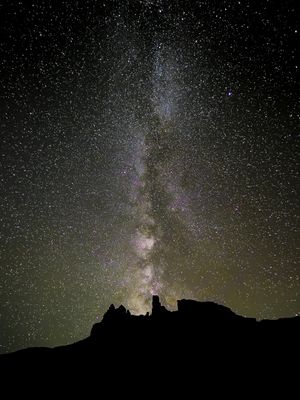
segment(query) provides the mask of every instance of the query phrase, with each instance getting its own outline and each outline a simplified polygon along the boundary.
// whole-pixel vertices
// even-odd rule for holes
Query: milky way
[[[299,33],[296,1],[227,1],[217,4],[207,1],[89,1],[80,2],[17,1],[1,7],[0,42],[1,87],[0,94],[1,119],[0,180],[0,351],[5,352],[28,346],[59,345],[87,337],[93,323],[100,319],[111,303],[124,305],[137,314],[150,312],[152,294],[159,294],[163,304],[174,310],[178,298],[216,301],[243,315],[259,318],[274,318],[299,314],[299,209],[299,128],[297,43]]]
[[[176,111],[177,104],[176,100],[180,92],[176,78],[178,67],[175,61],[170,58],[170,50],[160,43],[155,46],[153,58],[153,69],[150,82],[150,112],[146,122],[142,128],[139,139],[141,145],[137,152],[134,167],[136,172],[133,183],[133,198],[138,218],[138,225],[132,242],[133,248],[138,260],[135,266],[131,266],[127,271],[126,284],[131,288],[127,302],[129,309],[136,313],[144,313],[149,310],[149,304],[154,293],[167,297],[171,283],[164,283],[163,275],[164,269],[164,233],[165,227],[161,222],[166,218],[166,214],[172,213],[182,209],[183,205],[178,195],[176,196],[172,191],[176,193],[175,176],[166,178],[166,174],[172,166],[170,160],[172,153],[172,146],[168,146],[170,132]],[[169,201],[159,201],[164,197],[169,197]],[[152,119],[156,123],[149,123]]]

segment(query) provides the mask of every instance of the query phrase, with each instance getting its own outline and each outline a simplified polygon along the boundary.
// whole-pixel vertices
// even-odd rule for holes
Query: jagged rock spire
[[[161,305],[160,300],[158,295],[153,295],[152,300],[152,316],[155,316],[160,315],[164,312],[167,311],[165,307]]]

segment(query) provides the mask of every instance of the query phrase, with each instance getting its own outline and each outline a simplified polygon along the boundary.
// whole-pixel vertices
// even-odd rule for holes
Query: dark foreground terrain
[[[153,296],[152,314],[144,316],[134,316],[122,306],[115,308],[112,304],[101,321],[93,326],[89,337],[77,343],[54,348],[30,348],[0,356],[1,377],[29,376],[35,384],[38,376],[53,382],[60,378],[65,384],[68,376],[72,376],[72,387],[85,377],[97,375],[97,380],[102,385],[114,379],[112,390],[125,382],[137,382],[149,385],[160,380],[166,385],[171,375],[174,384],[186,379],[203,384],[206,376],[215,377],[226,374],[239,374],[250,380],[257,374],[264,382],[269,371],[273,371],[272,385],[276,384],[276,374],[287,369],[295,371],[297,375],[299,357],[300,317],[259,321],[237,315],[228,308],[211,302],[199,302],[191,300],[178,300],[178,311],[171,312],[161,306],[158,296]],[[95,386],[95,382],[91,377],[91,384]]]

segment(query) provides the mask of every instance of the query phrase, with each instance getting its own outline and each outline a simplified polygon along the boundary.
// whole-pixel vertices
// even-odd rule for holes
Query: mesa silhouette
[[[144,366],[148,359],[164,361],[171,365],[177,359],[189,361],[193,358],[206,361],[214,357],[231,356],[252,357],[263,354],[268,358],[275,354],[289,352],[297,346],[300,330],[300,317],[285,318],[274,320],[264,320],[258,321],[253,318],[247,318],[236,314],[227,307],[211,302],[200,302],[192,300],[178,300],[178,311],[169,311],[160,304],[159,296],[153,296],[151,314],[137,316],[132,314],[121,305],[118,309],[111,305],[101,321],[93,326],[89,337],[73,344],[51,348],[30,348],[0,356],[0,365],[24,368],[40,368],[52,366],[82,369],[93,363],[104,363],[106,366],[113,363],[125,367],[129,359]]]

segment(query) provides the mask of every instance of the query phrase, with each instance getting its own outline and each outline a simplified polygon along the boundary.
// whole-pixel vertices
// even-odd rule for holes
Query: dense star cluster
[[[158,294],[163,304],[172,310],[180,297],[215,301],[230,307],[237,313],[258,318],[276,318],[300,313],[299,249],[299,158],[298,49],[297,1],[204,1],[139,0],[31,1],[9,1],[0,6],[0,131],[0,353],[28,346],[55,345],[72,342],[88,335],[92,324],[103,315],[110,303],[123,304],[134,313],[146,313],[150,308],[151,295]]]

